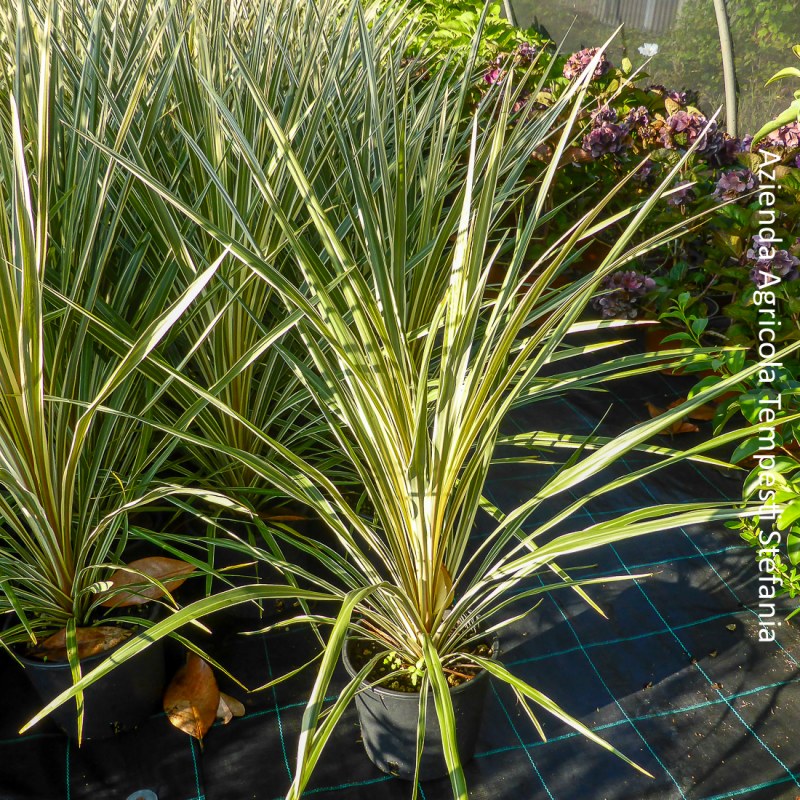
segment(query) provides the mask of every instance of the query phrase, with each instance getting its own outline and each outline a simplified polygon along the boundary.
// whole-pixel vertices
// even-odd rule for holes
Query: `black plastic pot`
[[[137,655],[118,666],[84,691],[83,739],[100,739],[112,736],[119,732],[132,729],[153,713],[161,709],[165,680],[165,669],[163,640],[159,640]],[[68,662],[46,662],[16,654],[25,667],[25,672],[44,705],[73,685]],[[71,699],[48,715],[70,738],[77,740],[77,711],[75,701]],[[81,660],[81,670],[84,675],[97,666],[117,648],[111,649]],[[142,632],[140,627],[134,633]]]
[[[384,772],[406,780],[413,780],[415,775],[417,732],[420,696],[416,693],[401,692],[381,687],[371,687],[364,684],[355,699],[362,735],[363,745],[370,760]],[[456,725],[456,736],[460,758],[463,765],[474,756],[490,676],[484,669],[471,679],[450,690]],[[426,708],[426,730],[420,768],[420,780],[432,780],[447,775],[448,771],[444,756],[441,735],[432,692],[429,691]],[[345,667],[352,678],[357,672],[350,661],[347,645],[343,651]],[[498,650],[496,641],[493,647],[495,658]]]

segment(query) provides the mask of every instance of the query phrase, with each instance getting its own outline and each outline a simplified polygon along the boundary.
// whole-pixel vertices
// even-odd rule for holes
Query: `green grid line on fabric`
[[[490,685],[494,696],[500,705],[501,709],[520,745],[523,749],[536,777],[541,784],[550,800],[556,800],[550,789],[541,772],[537,766],[530,752],[530,749],[525,746],[524,741],[513,720],[493,681]]]

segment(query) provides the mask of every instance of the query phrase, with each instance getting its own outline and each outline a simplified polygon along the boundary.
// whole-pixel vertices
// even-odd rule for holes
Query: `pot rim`
[[[370,684],[365,681],[361,683],[360,691],[369,691],[403,701],[419,703],[421,692],[404,692],[377,685]],[[473,678],[454,687],[448,687],[451,695],[467,691],[470,686],[488,679],[489,675],[487,670],[481,669]],[[353,638],[349,634],[345,639],[345,644],[342,650],[342,661],[349,675],[355,678],[356,672],[349,658],[348,647]],[[491,641],[493,654],[490,660],[497,661],[500,651],[500,637],[494,636]],[[429,686],[428,693],[432,694],[432,688]]]

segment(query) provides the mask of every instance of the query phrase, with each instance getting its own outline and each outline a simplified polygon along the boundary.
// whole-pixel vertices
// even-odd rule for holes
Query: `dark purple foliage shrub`
[[[628,146],[628,131],[626,126],[609,122],[605,122],[591,130],[583,139],[582,146],[585,151],[590,152],[593,158],[598,158],[606,154],[623,152]]]
[[[732,200],[742,195],[755,189],[757,185],[757,179],[750,170],[735,170],[722,173],[717,182],[715,190],[713,194],[716,198],[727,200]]]
[[[786,249],[775,249],[773,242],[763,239],[758,235],[754,235],[751,246],[746,253],[746,259],[751,265],[750,280],[758,286],[765,286],[769,275],[777,276],[784,280],[796,280],[800,275],[798,271],[800,260]]]
[[[630,110],[626,117],[625,122],[632,130],[634,129],[645,128],[649,126],[651,121],[649,110],[644,106],[640,106]]]
[[[780,147],[787,151],[791,151],[800,148],[800,122],[794,122],[769,133],[766,138],[767,145],[771,147]]]
[[[674,207],[686,205],[689,202],[694,199],[693,183],[685,180],[677,183],[675,186],[676,191],[668,197],[667,204]]]
[[[586,48],[571,55],[564,66],[563,73],[564,77],[571,80],[579,77],[589,65],[597,53],[599,48]],[[593,74],[593,78],[599,78],[606,74],[612,66],[603,52]]]
[[[609,122],[616,123],[618,120],[618,114],[616,110],[606,104],[591,113],[591,118],[593,123],[598,124]]]
[[[602,317],[608,319],[615,318],[634,319],[638,313],[638,303],[641,298],[655,287],[655,281],[651,278],[634,271],[618,271],[603,279],[600,286],[604,293],[593,299],[593,306],[602,313]]]
[[[520,63],[529,65],[534,61],[539,52],[539,48],[535,45],[525,42],[519,44],[515,53],[516,58]]]

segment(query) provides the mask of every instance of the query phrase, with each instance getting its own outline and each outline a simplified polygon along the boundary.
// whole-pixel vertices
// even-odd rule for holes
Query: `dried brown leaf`
[[[156,585],[148,583],[142,575],[158,580],[170,591],[174,591],[184,582],[187,575],[194,571],[194,566],[178,559],[157,556],[140,559],[132,562],[126,568],[115,571],[111,578],[112,587],[109,591],[109,596],[101,605],[105,607],[117,608],[139,605],[164,597],[164,592]],[[137,587],[129,591],[117,591],[125,586]]]
[[[217,712],[220,702],[220,694],[213,671],[205,661],[194,653],[189,653],[184,666],[179,669],[165,692],[163,700],[163,708],[171,724],[201,742],[203,738],[217,717]]]
[[[216,717],[219,720],[224,724],[228,724],[234,717],[240,717],[244,715],[245,709],[242,703],[229,695],[220,692],[219,702]]]
[[[716,412],[715,408],[709,404],[705,404],[688,413],[687,418],[700,421],[709,421],[713,420]]]
[[[220,698],[216,714],[216,719],[226,726],[233,718],[233,714],[228,705],[220,693]]]
[[[680,420],[673,423],[666,429],[660,431],[660,435],[672,435],[688,433],[694,433],[700,430],[698,426],[690,422]],[[679,399],[669,404],[667,409],[663,409],[648,401],[646,405],[651,418],[655,418],[674,408],[684,402],[684,399]]]
[[[708,421],[713,420],[716,410],[714,406],[710,404],[705,404],[687,413],[687,419],[702,421]],[[681,397],[670,403],[666,408],[670,410],[678,406],[686,401],[686,397]]]
[[[76,637],[78,645],[78,657],[82,659],[111,649],[132,635],[131,630],[114,626],[95,626],[97,627],[76,628]],[[66,628],[52,635],[30,654],[34,656],[49,661],[64,662],[68,660],[66,644]]]

